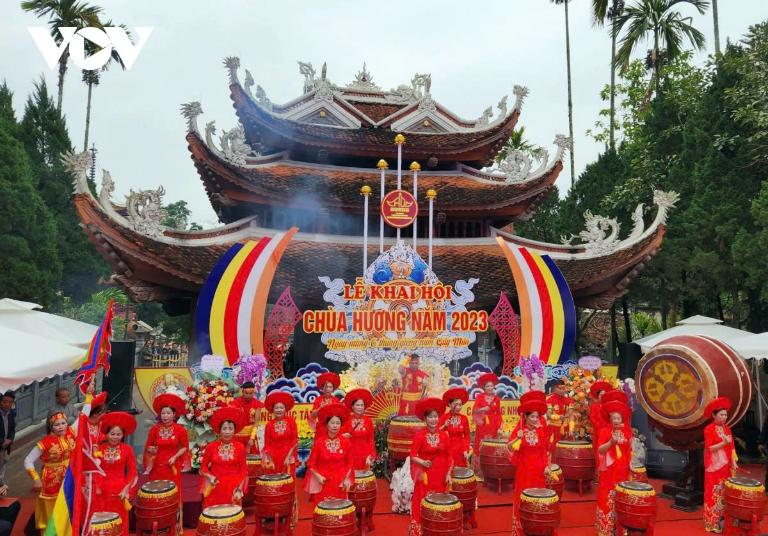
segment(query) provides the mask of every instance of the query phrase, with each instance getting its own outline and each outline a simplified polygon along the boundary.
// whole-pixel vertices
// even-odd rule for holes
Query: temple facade
[[[122,205],[112,200],[114,184],[106,169],[97,197],[87,186],[88,154],[68,156],[68,167],[75,176],[74,201],[84,231],[114,270],[113,278],[137,301],[160,301],[170,313],[192,312],[198,292],[217,259],[234,242],[271,236],[294,225],[299,229],[277,269],[269,297],[274,301],[288,285],[299,308],[324,306],[318,276],[339,277],[351,282],[361,273],[363,258],[363,204],[359,189],[365,184],[373,189],[372,199],[378,200],[382,167],[388,192],[396,185],[395,135],[404,134],[403,167],[418,162],[418,200],[426,206],[426,190],[435,190],[433,269],[444,282],[478,276],[482,282],[475,288],[475,306],[490,309],[498,302],[501,290],[514,297],[515,285],[505,257],[495,241],[496,237],[550,255],[564,274],[579,307],[606,308],[620,295],[661,247],[668,210],[674,206],[677,194],[655,193],[656,212],[645,214],[642,205],[633,214],[633,228],[622,238],[617,220],[588,214],[579,243],[543,244],[514,235],[514,222],[529,220],[542,200],[553,191],[570,140],[558,135],[552,151],[542,151],[533,157],[512,149],[500,163],[494,159],[517,125],[528,90],[520,85],[474,119],[463,119],[433,99],[430,74],[415,74],[409,83],[386,91],[377,85],[365,66],[348,85],[337,85],[329,80],[324,64],[319,75],[311,64],[299,62],[303,83],[301,95],[285,104],[274,104],[236,57],[224,61],[237,122],[233,128],[218,132],[214,121],[204,123],[201,103],[193,102],[181,106],[187,129],[186,139],[191,159],[222,226],[195,232],[163,227],[162,189],[132,192]],[[378,238],[379,223],[378,202],[372,202],[368,235]],[[421,209],[418,223],[419,237],[428,235],[427,209]],[[368,245],[368,259],[374,259],[379,249],[378,239]],[[385,231],[385,249],[394,243],[394,229]],[[419,239],[417,250],[426,259],[427,240]],[[404,173],[405,188],[412,188],[410,173]],[[410,237],[410,228],[403,230],[403,237]]]

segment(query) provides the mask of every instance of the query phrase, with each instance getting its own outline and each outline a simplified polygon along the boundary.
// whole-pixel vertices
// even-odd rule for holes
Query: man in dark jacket
[[[13,405],[15,401],[15,395],[11,392],[6,392],[0,399],[0,481],[5,481],[5,474],[6,456],[10,453],[10,449],[15,437],[16,426],[15,425],[15,417],[13,411]]]

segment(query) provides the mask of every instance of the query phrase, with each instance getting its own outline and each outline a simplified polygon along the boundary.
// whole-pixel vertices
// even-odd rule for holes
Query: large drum
[[[545,477],[546,487],[556,492],[557,496],[561,499],[564,488],[565,481],[562,469],[558,464],[551,464],[549,467],[549,471],[545,473]]]
[[[288,474],[276,474],[262,475],[258,477],[253,492],[256,518],[269,519],[288,517],[292,514],[295,497],[295,488],[294,479]]]
[[[725,480],[723,496],[724,500],[726,513],[732,518],[745,522],[751,522],[754,515],[757,522],[763,517],[766,501],[765,490],[762,484],[758,481],[753,479],[742,477],[732,477]]]
[[[422,536],[460,536],[463,531],[463,522],[462,505],[455,495],[444,493],[433,493],[424,498],[421,503],[421,522]]]
[[[137,536],[150,536],[154,534],[166,535],[175,534],[178,521],[180,506],[179,491],[173,481],[167,480],[155,480],[144,483],[138,491],[135,509],[135,531]]]
[[[121,517],[116,513],[110,512],[95,512],[91,517],[89,536],[122,536],[123,532],[123,529]]]
[[[411,445],[416,434],[426,426],[419,418],[412,416],[396,416],[390,420],[387,438],[388,451],[390,461],[397,462],[403,461],[409,456]]]
[[[244,536],[246,533],[246,521],[242,508],[235,505],[219,505],[210,507],[204,509],[199,518],[196,534],[199,536]]]
[[[615,493],[615,500],[616,522],[624,529],[643,531],[648,530],[655,520],[656,514],[656,494],[654,488],[647,483],[632,481],[627,481],[616,484]]]
[[[477,526],[474,515],[477,503],[478,489],[478,484],[474,472],[468,468],[454,468],[451,477],[450,492],[461,502],[464,514],[464,522],[473,527]]]
[[[248,482],[247,489],[244,499],[244,505],[252,505],[255,499],[254,492],[256,482],[261,473],[262,464],[260,455],[247,455]]]
[[[505,480],[513,480],[515,476],[516,467],[510,463],[510,453],[505,439],[483,439],[480,444],[479,461],[482,471],[482,475],[484,479]]]
[[[749,372],[743,359],[727,345],[710,337],[689,335],[672,337],[655,346],[640,360],[636,373],[637,398],[651,420],[663,434],[660,439],[671,447],[686,448],[694,436],[699,435],[710,418],[705,411],[707,403],[718,396],[728,397],[733,405],[728,417],[727,424],[732,426],[744,416],[753,395]]]
[[[560,509],[559,498],[553,490],[544,488],[526,488],[520,496],[520,508],[519,519],[524,534],[528,536],[550,536],[555,532],[560,523]]]
[[[556,443],[556,447],[554,455],[555,461],[562,470],[565,480],[574,481],[591,481],[595,474],[595,456],[592,444],[586,441],[579,441],[561,440]]]
[[[377,487],[375,475],[370,471],[355,471],[355,479],[354,484],[348,493],[349,497],[356,509],[359,515],[364,509],[367,514],[372,514],[376,503],[376,497]]]
[[[648,483],[648,477],[646,468],[644,465],[630,464],[630,480],[633,481]]]
[[[318,503],[314,510],[312,525],[312,536],[355,536],[357,532],[357,518],[355,512],[355,507],[350,500],[342,499],[329,499]]]

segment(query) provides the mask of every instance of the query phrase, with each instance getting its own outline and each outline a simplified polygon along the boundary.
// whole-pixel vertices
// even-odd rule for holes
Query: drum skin
[[[498,480],[513,480],[515,476],[516,468],[510,461],[510,453],[507,445],[507,441],[503,439],[483,439],[480,444],[479,459],[483,477]]]
[[[463,508],[457,497],[451,494],[439,493],[434,493],[423,499],[421,503],[421,522],[422,536],[460,536],[463,532]]]
[[[396,416],[390,420],[387,439],[389,458],[394,461],[403,461],[409,456],[411,447],[413,440],[417,433],[425,427],[425,424],[418,418],[411,416]]]
[[[656,517],[656,496],[654,488],[647,483],[631,481],[616,484],[615,506],[617,522],[625,529],[640,530],[646,530]]]
[[[727,478],[724,484],[724,489],[723,496],[726,512],[733,518],[746,522],[750,522],[753,515],[756,515],[758,522],[763,516],[766,503],[765,491],[763,486],[759,481],[747,478],[737,477]]]
[[[519,519],[524,534],[528,536],[550,536],[555,532],[560,523],[560,505],[558,496],[553,490],[542,488],[526,488],[520,496],[520,510]]]
[[[743,359],[731,348],[722,342],[707,336],[684,335],[666,339],[651,349],[639,362],[635,376],[637,397],[639,402],[648,415],[649,422],[662,432],[661,440],[670,447],[681,449],[693,446],[703,435],[703,429],[712,416],[705,415],[705,408],[709,401],[721,396],[729,398],[733,404],[726,423],[731,427],[740,421],[748,409],[753,393],[749,371]]]
[[[312,525],[312,536],[355,536],[357,533],[357,518],[352,501],[344,499],[332,499],[319,502],[314,510]]]
[[[246,532],[246,521],[245,516],[241,508],[235,505],[218,505],[204,509],[199,518],[196,533],[199,536],[245,536]]]

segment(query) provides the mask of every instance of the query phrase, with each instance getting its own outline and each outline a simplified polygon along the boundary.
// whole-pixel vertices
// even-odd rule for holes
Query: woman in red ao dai
[[[219,439],[210,443],[206,446],[200,466],[201,484],[203,491],[203,508],[224,504],[241,505],[243,495],[248,475],[246,459],[246,447],[240,442],[234,440],[236,434],[246,423],[246,417],[241,409],[230,407],[217,409],[210,420],[211,427],[219,433]]]
[[[308,476],[306,480],[305,489],[312,499],[314,504],[326,499],[346,499],[354,478],[352,456],[349,439],[340,434],[342,423],[348,418],[348,411],[345,405],[339,403],[323,406],[318,413],[318,433],[307,464]]]
[[[470,436],[470,426],[468,418],[461,413],[463,405],[468,401],[468,394],[466,390],[462,388],[453,388],[446,391],[443,396],[443,400],[448,406],[449,411],[440,418],[439,425],[440,429],[448,433],[450,441],[450,449],[454,467],[469,467],[469,461],[472,451]]]
[[[374,427],[372,419],[364,414],[366,409],[372,402],[372,394],[366,389],[355,389],[347,393],[344,403],[351,412],[342,429],[342,435],[349,439],[352,454],[353,466],[355,470],[369,470],[377,455],[375,446]]]

